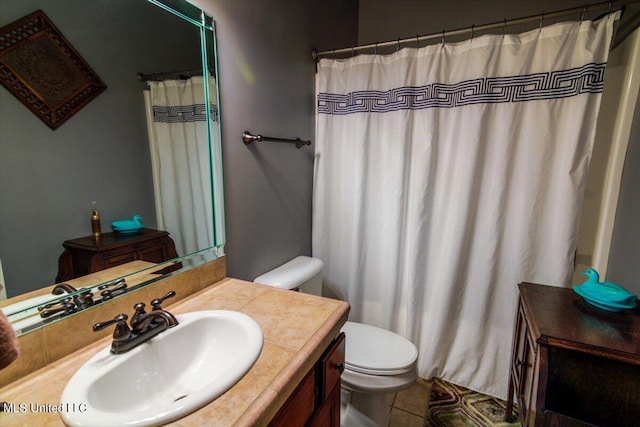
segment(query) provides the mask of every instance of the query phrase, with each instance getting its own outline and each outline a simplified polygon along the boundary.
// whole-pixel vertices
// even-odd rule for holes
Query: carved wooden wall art
[[[57,128],[107,88],[97,75],[42,11],[39,10],[19,20],[0,29],[0,82],[8,90],[53,130]]]

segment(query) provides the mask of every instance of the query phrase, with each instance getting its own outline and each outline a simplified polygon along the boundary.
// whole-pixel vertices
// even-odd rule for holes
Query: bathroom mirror
[[[181,264],[175,262],[170,265],[187,267],[221,255],[225,239],[224,228],[215,33],[212,19],[185,0],[2,0],[1,28],[41,9],[106,85],[107,89],[53,132],[4,88],[0,88],[0,267],[9,299],[1,302],[5,306],[55,284],[63,242],[91,235],[91,210],[99,209],[102,233],[111,232],[111,221],[142,215],[145,228],[166,230],[175,241],[178,233],[166,219],[163,227],[156,197],[163,185],[154,181],[153,157],[149,130],[154,120],[153,107],[145,105],[145,87],[153,83],[144,83],[137,77],[140,72],[151,80],[173,81],[183,92],[182,81],[201,79],[200,89],[194,90],[200,112],[206,142],[201,157],[206,168],[197,177],[204,182],[202,193],[207,197],[197,197],[178,188],[170,191],[181,196],[173,203],[189,213],[195,203],[209,203],[210,223],[206,240],[182,249],[176,241]],[[123,270],[122,276],[131,277],[151,267],[147,264]],[[97,275],[94,283],[83,283],[83,288],[102,286],[106,276]],[[176,176],[190,171],[176,170]],[[30,308],[43,303],[34,300]],[[173,269],[163,269],[168,275]],[[150,282],[158,280],[158,274]]]

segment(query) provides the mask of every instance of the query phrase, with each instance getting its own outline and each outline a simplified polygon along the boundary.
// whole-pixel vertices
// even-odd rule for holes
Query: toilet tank
[[[299,256],[284,264],[255,278],[254,282],[283,289],[294,290],[299,290],[305,293],[317,295],[321,295],[322,291],[322,276],[323,262],[319,259],[306,256]]]

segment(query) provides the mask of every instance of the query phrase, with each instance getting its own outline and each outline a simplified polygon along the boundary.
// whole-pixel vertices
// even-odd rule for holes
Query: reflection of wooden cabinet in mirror
[[[99,238],[89,236],[68,240],[63,243],[64,251],[59,257],[56,283],[65,281],[136,260],[140,260],[158,263],[166,261],[177,257],[175,244],[166,231],[143,228],[136,233],[128,234],[123,234],[116,232],[103,233]]]

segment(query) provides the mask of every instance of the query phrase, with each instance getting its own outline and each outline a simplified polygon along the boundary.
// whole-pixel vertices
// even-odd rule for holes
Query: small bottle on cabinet
[[[92,212],[91,218],[91,222],[92,230],[94,238],[99,238],[101,235],[100,217],[97,209],[93,209]]]

